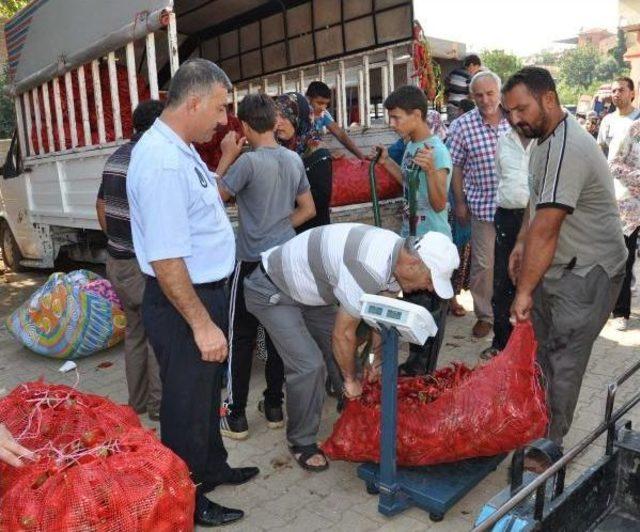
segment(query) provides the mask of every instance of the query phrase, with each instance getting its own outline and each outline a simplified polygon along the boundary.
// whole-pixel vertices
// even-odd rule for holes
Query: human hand
[[[370,160],[375,160],[378,156],[378,150],[380,151],[380,155],[378,159],[378,164],[384,164],[387,160],[389,156],[387,147],[383,145],[377,145],[373,146],[369,155],[367,158]]]
[[[414,162],[426,173],[424,174],[430,175],[436,170],[435,165],[432,148],[429,146],[425,146],[417,150],[413,157]]]
[[[530,320],[531,314],[531,310],[533,306],[533,299],[531,293],[517,292],[511,308],[511,318],[516,320],[518,322],[524,322]]]
[[[229,131],[222,140],[220,144],[220,148],[223,156],[227,157],[234,160],[239,156],[241,152],[246,139],[245,137],[241,137],[234,131]]]
[[[382,371],[382,364],[377,360],[375,359],[371,362],[366,364],[364,368],[364,380],[370,383],[376,382],[380,379]]]
[[[467,225],[470,221],[470,212],[466,202],[459,202],[461,203],[456,203],[455,208],[455,215],[458,221],[462,225]]]
[[[344,392],[345,398],[350,399],[356,399],[362,395],[362,382],[358,379],[348,379],[350,380],[345,379],[344,384]]]
[[[201,353],[202,360],[209,362],[222,362],[226,359],[228,352],[228,345],[227,340],[223,332],[210,320],[199,326],[193,328],[194,339],[198,348]]]
[[[520,273],[522,262],[524,254],[524,243],[518,242],[520,243],[516,243],[509,257],[508,270],[509,276],[513,284],[517,286],[517,281]]]
[[[17,442],[4,424],[0,424],[0,460],[14,467],[21,467],[23,464],[21,458],[31,458],[34,454]]]

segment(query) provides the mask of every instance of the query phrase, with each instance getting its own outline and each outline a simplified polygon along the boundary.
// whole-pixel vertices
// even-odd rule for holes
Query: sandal
[[[308,445],[296,446],[294,445],[289,448],[297,463],[305,470],[312,472],[318,472],[325,471],[329,466],[328,460],[324,452],[315,444]],[[317,466],[308,464],[309,459],[317,455],[321,455],[325,460],[325,464]]]
[[[450,305],[450,306],[449,310],[452,315],[458,317],[462,317],[466,316],[467,313],[465,309],[461,304],[457,303]]]

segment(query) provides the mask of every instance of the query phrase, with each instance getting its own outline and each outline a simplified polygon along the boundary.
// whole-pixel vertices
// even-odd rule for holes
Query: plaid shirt
[[[497,127],[487,124],[482,117],[478,109],[474,109],[453,121],[450,126],[447,144],[451,154],[453,165],[463,168],[463,173],[468,205],[473,216],[482,221],[493,222],[496,205],[496,196],[498,183],[495,165],[495,160],[498,138],[510,130],[510,125],[504,116]]]

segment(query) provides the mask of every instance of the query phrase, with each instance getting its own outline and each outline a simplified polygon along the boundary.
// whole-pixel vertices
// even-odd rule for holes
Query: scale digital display
[[[384,309],[382,307],[373,305],[369,305],[367,309],[369,313],[373,315],[381,316],[383,315],[383,311]]]
[[[386,316],[388,318],[396,320],[401,320],[403,315],[404,314],[400,311],[395,310],[391,309],[387,309]]]

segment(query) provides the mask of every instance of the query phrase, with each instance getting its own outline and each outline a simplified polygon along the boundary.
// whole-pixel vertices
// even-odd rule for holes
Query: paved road
[[[263,364],[258,362],[254,365],[253,388],[250,396],[248,413],[251,435],[245,442],[226,441],[232,465],[258,465],[262,472],[257,481],[236,488],[220,487],[209,495],[217,502],[244,509],[247,514],[244,520],[225,529],[231,531],[279,530],[290,531],[338,530],[351,532],[374,530],[432,530],[452,532],[468,530],[483,504],[506,485],[506,462],[453,508],[442,523],[432,523],[424,512],[413,508],[390,520],[377,512],[377,498],[366,494],[362,482],[357,479],[354,464],[334,461],[328,471],[318,474],[306,473],[294,463],[288,453],[282,430],[270,430],[255,408],[264,385]],[[634,314],[629,331],[619,332],[607,326],[597,341],[584,383],[574,424],[566,442],[568,446],[574,444],[601,420],[606,384],[637,360],[640,346],[640,322],[638,318],[638,301],[634,301]],[[19,383],[43,377],[48,381],[74,384],[75,374],[60,374],[57,370],[62,363],[35,355],[20,347],[2,324],[0,328],[0,393],[6,393]],[[127,402],[122,348],[117,347],[79,362],[79,389],[108,396],[117,402]],[[474,364],[478,354],[490,341],[470,338],[472,316],[461,318],[450,318],[440,364],[458,361]],[[46,274],[32,272],[20,275],[0,275],[0,317],[4,316],[46,279]],[[568,473],[571,480],[602,453],[601,443],[581,456]],[[328,436],[336,416],[334,399],[327,399],[321,433],[322,438]],[[621,399],[638,389],[640,378],[634,378],[621,393]],[[472,305],[467,292],[462,299],[468,310]],[[112,366],[100,369],[99,365],[106,361],[113,362]],[[142,421],[149,427],[158,427],[145,417]],[[640,409],[636,410],[634,421],[640,424]]]

